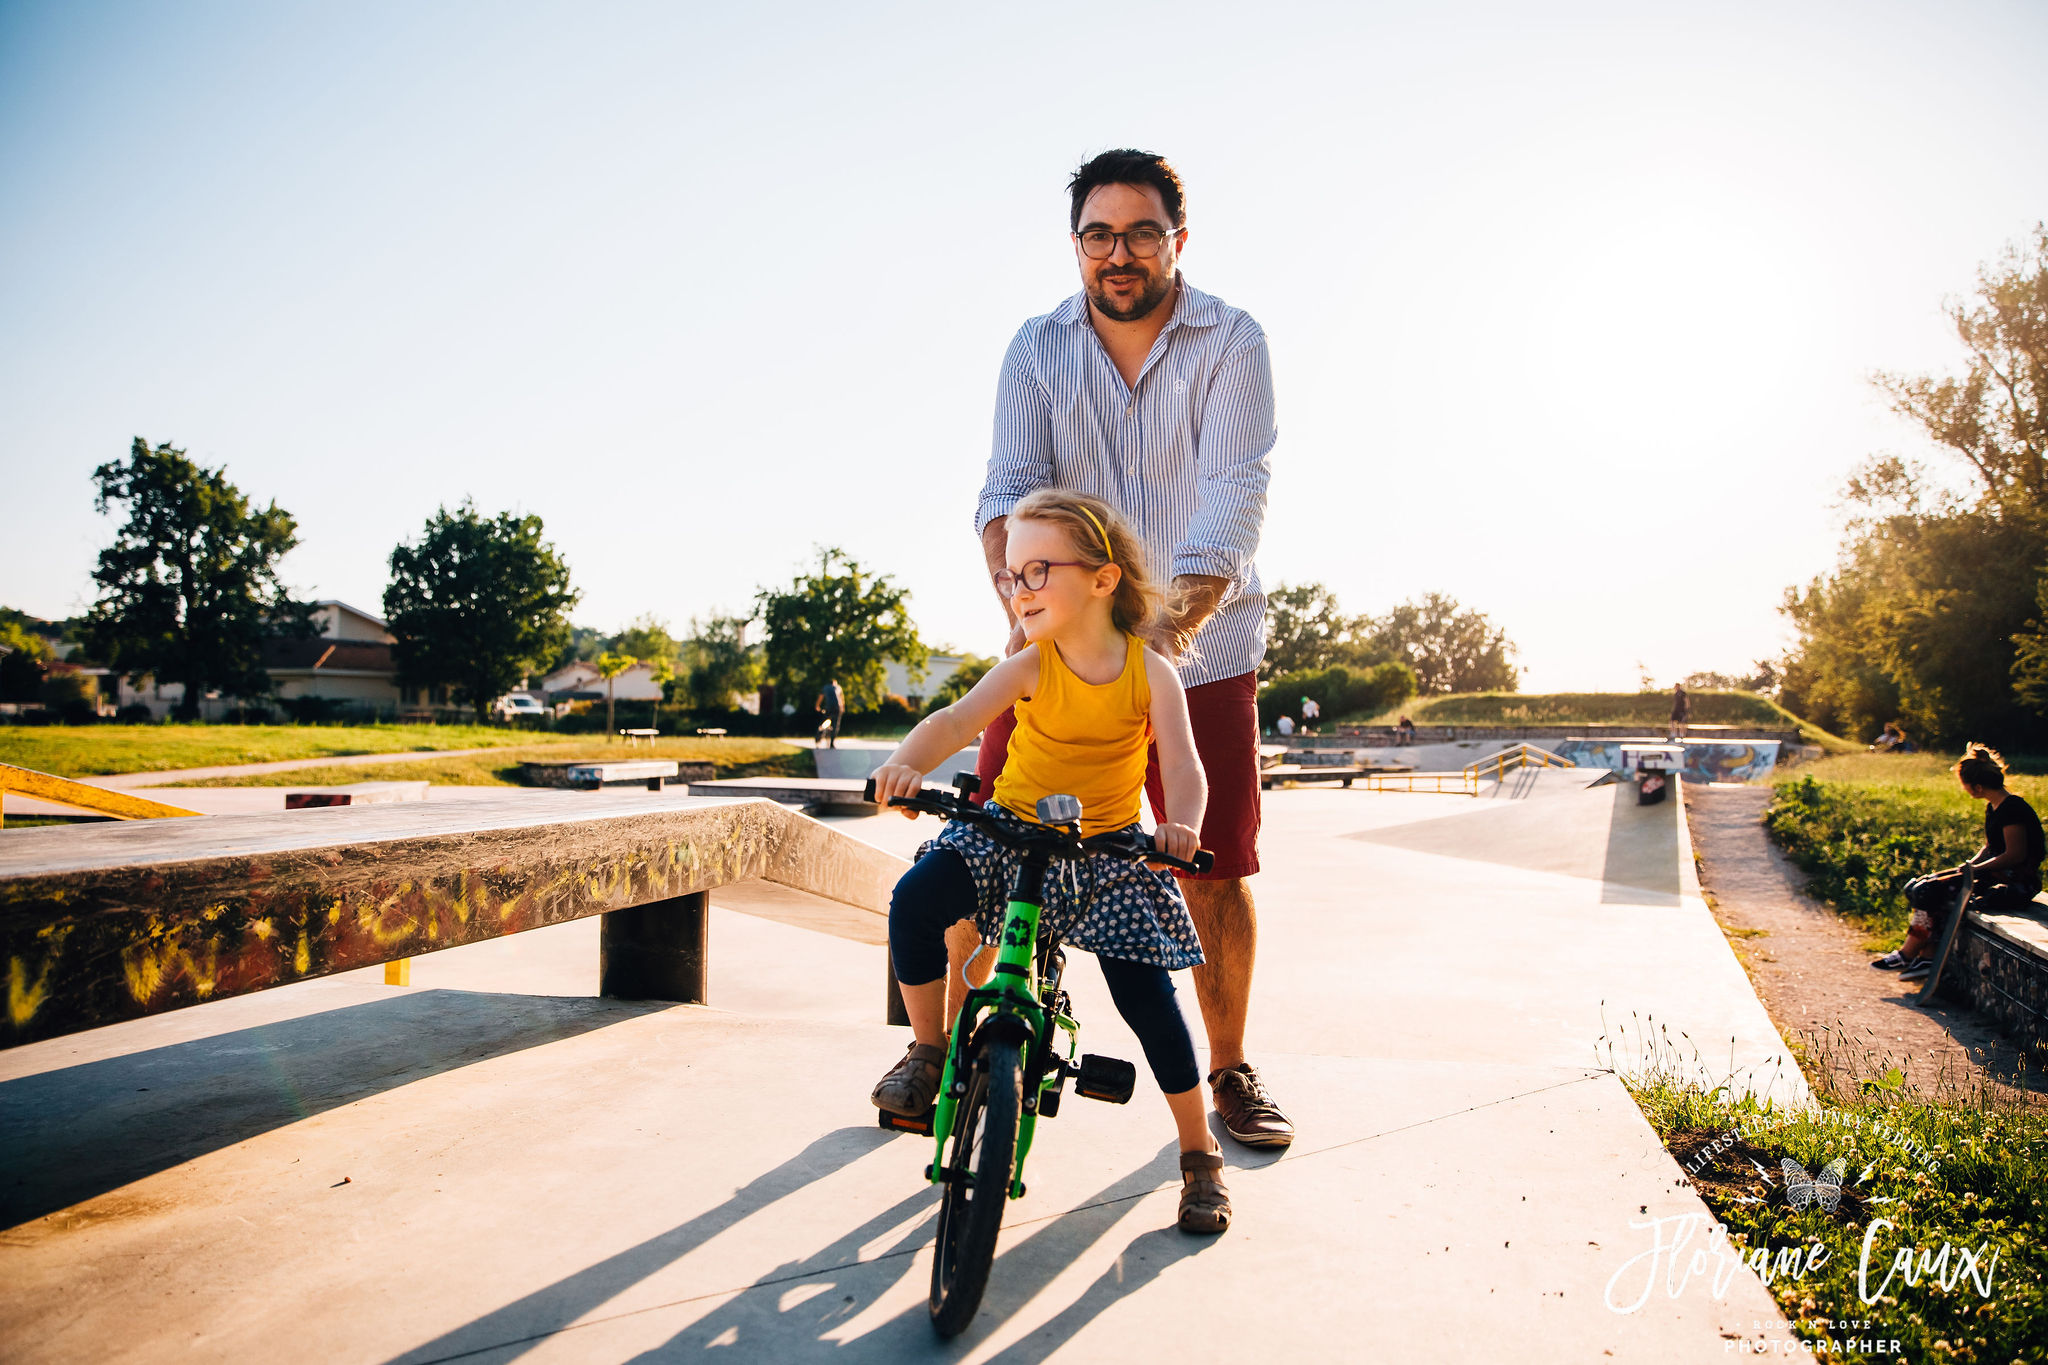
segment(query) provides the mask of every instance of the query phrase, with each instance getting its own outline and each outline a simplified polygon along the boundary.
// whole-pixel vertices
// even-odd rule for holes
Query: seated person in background
[[[1883,753],[1895,751],[1903,741],[1903,736],[1895,722],[1887,722],[1883,727],[1882,733],[1869,747],[1870,752]]]
[[[1410,716],[1402,715],[1396,727],[1394,739],[1397,745],[1404,746],[1413,745],[1415,728]]]
[[[1283,737],[1290,737],[1294,732],[1295,726],[1292,717],[1283,713],[1276,722],[1276,732]]]
[[[1901,980],[1918,980],[1932,972],[1931,948],[1954,909],[1965,866],[1975,871],[1970,908],[1985,910],[2011,909],[2026,905],[2041,890],[2040,867],[2048,848],[2039,817],[2026,800],[2005,789],[2006,763],[1999,754],[1982,744],[1972,744],[1953,770],[1967,795],[1985,802],[1985,844],[1965,865],[1932,873],[1909,882],[1904,890],[1912,915],[1908,934],[1900,949],[1873,961],[1874,968],[1901,971]]]

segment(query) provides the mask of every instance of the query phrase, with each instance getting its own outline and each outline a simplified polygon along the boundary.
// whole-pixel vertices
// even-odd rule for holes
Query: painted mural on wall
[[[1744,782],[1768,776],[1777,763],[1780,741],[1683,740],[1685,755],[1684,778],[1696,782]],[[1636,744],[1656,741],[1652,737],[1645,739],[1567,739],[1554,746],[1553,751],[1582,767],[1605,768],[1618,772],[1623,771],[1622,752],[1623,743]]]

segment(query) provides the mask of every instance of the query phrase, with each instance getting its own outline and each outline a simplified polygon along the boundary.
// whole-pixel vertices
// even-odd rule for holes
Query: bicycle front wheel
[[[956,1107],[952,1161],[961,1174],[947,1181],[939,1213],[929,1304],[933,1327],[942,1338],[956,1336],[974,1318],[983,1297],[1013,1176],[1021,1113],[1022,1057],[1017,1043],[992,1040],[979,1049],[969,1076],[967,1092]]]

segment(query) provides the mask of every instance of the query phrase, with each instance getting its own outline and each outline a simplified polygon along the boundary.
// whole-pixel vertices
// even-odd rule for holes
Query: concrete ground
[[[865,1094],[907,1038],[881,1023],[884,950],[722,910],[714,916],[710,1007],[666,1007],[596,999],[596,924],[586,921],[415,960],[410,989],[358,972],[0,1053],[0,1334],[7,1360],[667,1360],[725,1347],[735,1360],[1642,1360],[1723,1360],[1739,1338],[1786,1339],[1766,1290],[1743,1269],[1724,1288],[1650,1260],[1653,1219],[1701,1218],[1705,1210],[1595,1049],[1613,1021],[1649,1015],[1768,1077],[1781,1044],[1699,896],[1677,803],[1638,809],[1629,787],[1583,788],[1552,773],[1489,798],[1314,789],[1269,793],[1258,893],[1262,935],[1250,1050],[1301,1133],[1284,1155],[1228,1150],[1236,1225],[1209,1241],[1176,1232],[1172,1126],[1148,1076],[1123,1108],[1071,1099],[1040,1131],[979,1319],[957,1342],[937,1343],[924,1319],[934,1195],[920,1178],[931,1144],[878,1131]],[[1088,1050],[1139,1057],[1086,957],[1076,954],[1075,994]],[[937,825],[881,816],[835,824],[905,853]]]

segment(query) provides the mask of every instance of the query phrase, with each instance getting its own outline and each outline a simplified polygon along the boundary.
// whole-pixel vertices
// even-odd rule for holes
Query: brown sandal
[[[940,1083],[946,1054],[943,1047],[913,1043],[906,1053],[874,1088],[870,1098],[878,1108],[901,1116],[915,1118],[921,1116],[931,1108]]]
[[[1178,1224],[1184,1232],[1213,1235],[1226,1230],[1231,1220],[1232,1210],[1227,1189],[1219,1176],[1225,1165],[1222,1155],[1216,1152],[1183,1152],[1180,1157],[1183,1186],[1179,1207]]]

